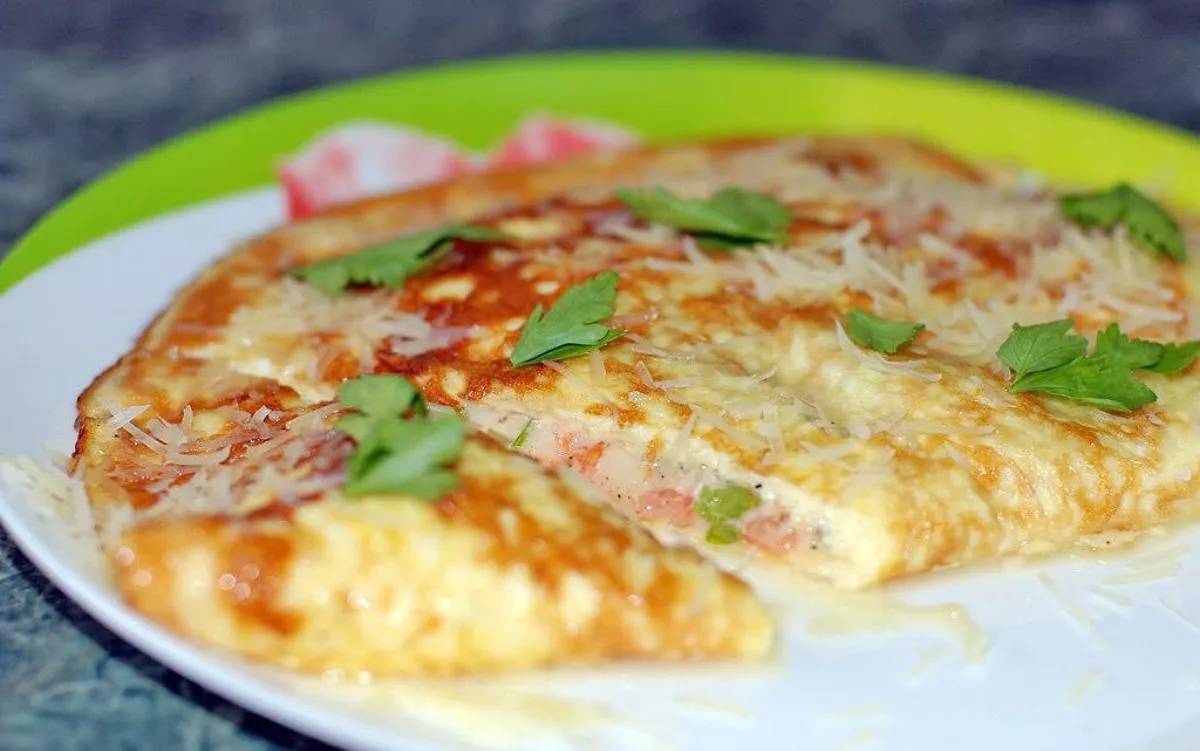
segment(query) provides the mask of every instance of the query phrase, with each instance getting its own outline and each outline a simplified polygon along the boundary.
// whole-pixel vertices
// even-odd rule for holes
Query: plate
[[[791,616],[777,662],[752,669],[627,669],[449,682],[359,684],[352,675],[330,682],[259,668],[189,645],[125,608],[58,520],[9,482],[0,492],[0,521],[34,563],[96,619],[166,665],[260,714],[340,746],[375,749],[544,748],[797,748],[834,751],[921,749],[1129,751],[1194,748],[1200,729],[1200,593],[1186,584],[1200,574],[1195,531],[1153,539],[1131,552],[932,576],[897,586],[852,608],[822,600]],[[18,365],[0,370],[0,455],[40,455],[46,445],[70,446],[74,398],[193,274],[235,242],[282,219],[283,198],[269,183],[277,161],[324,129],[354,117],[409,124],[483,149],[532,110],[618,121],[653,138],[742,133],[905,131],[971,156],[1019,161],[1054,177],[1088,183],[1155,180],[1179,201],[1200,193],[1200,146],[1183,134],[1121,115],[1003,87],[868,66],[759,56],[674,53],[559,56],[491,61],[360,83],[270,105],[160,148],[86,189],[38,225],[0,268],[0,320],[25,324],[0,326],[0,349]]]

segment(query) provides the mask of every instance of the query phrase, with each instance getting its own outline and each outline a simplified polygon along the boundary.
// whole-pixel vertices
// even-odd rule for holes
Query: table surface
[[[336,81],[445,60],[537,50],[626,47],[711,47],[753,49],[860,58],[966,73],[1065,93],[1200,131],[1200,3],[1189,0],[806,0],[489,0],[441,0],[435,3],[340,0],[177,0],[0,0],[0,257],[32,222],[75,189],[120,162],[169,137],[269,98]],[[310,749],[324,746],[229,705],[132,648],[84,614],[43,578],[0,532],[0,749],[11,751],[65,750],[100,744],[103,749]]]

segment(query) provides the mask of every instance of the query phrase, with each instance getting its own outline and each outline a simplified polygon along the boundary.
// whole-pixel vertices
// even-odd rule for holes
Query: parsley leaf
[[[787,208],[768,194],[740,189],[735,187],[726,187],[717,192],[710,201],[710,205],[715,209],[740,220],[744,225],[755,226],[769,230],[783,230],[792,222],[792,214]]]
[[[618,189],[615,194],[634,214],[646,222],[671,226],[694,234],[701,243],[712,248],[726,249],[763,243],[778,244],[788,241],[787,228],[792,218],[790,211],[769,195],[733,187],[724,188],[707,201],[680,198],[660,187],[646,191],[627,188]]]
[[[900,348],[914,340],[917,334],[925,329],[925,324],[903,321],[891,321],[881,318],[861,309],[853,309],[846,315],[846,330],[851,339],[860,346],[894,355]]]
[[[455,461],[461,452],[465,436],[464,422],[458,415],[444,414],[425,420],[385,420],[374,423],[364,442],[359,443],[348,465],[348,480],[344,493],[349,497],[377,494],[401,494],[434,500],[459,484],[457,477],[444,467]]]
[[[1160,361],[1164,352],[1164,345],[1146,340],[1137,339],[1131,340],[1120,331],[1118,324],[1113,323],[1098,333],[1092,357],[1105,358],[1112,364],[1133,370],[1149,368]]]
[[[539,302],[524,326],[509,361],[515,368],[550,360],[562,360],[598,349],[624,335],[624,331],[610,328],[600,323],[613,315],[619,278],[615,272],[607,271],[572,287],[547,311]]]
[[[1118,223],[1125,214],[1125,200],[1124,193],[1118,189],[1094,193],[1062,195],[1059,199],[1060,208],[1067,218],[1081,226],[1087,227],[1091,226],[1110,227]]]
[[[1127,188],[1125,224],[1131,237],[1144,246],[1181,263],[1187,259],[1187,251],[1180,228],[1173,218],[1160,206],[1133,188]]]
[[[1075,324],[1071,318],[1030,326],[1023,326],[1014,323],[1011,333],[998,350],[997,357],[1014,371],[1018,379],[1026,374],[1053,369],[1064,365],[1084,355],[1087,348],[1087,340],[1081,336],[1067,334]]]
[[[741,538],[737,522],[743,514],[759,506],[761,502],[757,494],[750,488],[738,485],[731,485],[722,488],[704,487],[696,501],[694,509],[699,517],[710,524],[705,541],[714,544],[731,544]]]
[[[452,240],[489,241],[512,239],[507,234],[490,228],[467,225],[450,225],[445,227],[402,236],[378,245],[344,256],[332,258],[292,270],[289,274],[332,296],[340,296],[352,284],[365,284],[393,289],[401,287],[407,278],[431,266],[449,251]]]
[[[1154,253],[1182,262],[1186,260],[1187,254],[1182,234],[1177,223],[1163,208],[1136,189],[1124,182],[1108,191],[1092,193],[1064,195],[1059,200],[1060,208],[1069,219],[1082,226],[1095,226],[1109,228],[1119,223],[1124,224],[1130,237],[1144,248]]]
[[[343,382],[339,389],[339,402],[344,406],[357,410],[365,416],[374,417],[394,416],[401,417],[413,411],[421,415],[426,414],[426,406],[423,398],[417,388],[410,382],[400,377],[387,375],[368,375]]]
[[[1187,368],[1200,354],[1200,341],[1193,341],[1180,344],[1168,343],[1163,345],[1161,358],[1153,364],[1144,368],[1147,370],[1162,374],[1174,374]]]
[[[1115,411],[1129,411],[1156,401],[1158,396],[1147,386],[1133,377],[1136,370],[1146,370],[1163,374],[1175,373],[1189,366],[1200,354],[1200,341],[1164,344],[1140,339],[1129,339],[1114,322],[1098,333],[1091,355],[1086,354],[1086,340],[1080,336],[1067,334],[1075,323],[1071,318],[1028,327],[1014,324],[1013,331],[998,352],[998,357],[1016,372],[1016,378],[1009,388],[1012,393],[1041,392]]]
[[[342,383],[338,400],[345,406],[357,410],[341,417],[334,425],[335,429],[350,436],[357,444],[347,460],[347,482],[344,492],[348,498],[376,494],[401,494],[434,500],[457,485],[459,479],[445,467],[458,459],[465,439],[465,423],[457,413],[429,417],[424,399],[414,385],[402,377],[393,375],[368,375]]]
[[[1157,395],[1143,383],[1133,378],[1131,369],[1106,357],[1080,357],[1060,367],[1024,375],[1016,379],[1010,387],[1012,393],[1031,392],[1042,392],[1110,410],[1122,412],[1131,410],[1156,401]]]

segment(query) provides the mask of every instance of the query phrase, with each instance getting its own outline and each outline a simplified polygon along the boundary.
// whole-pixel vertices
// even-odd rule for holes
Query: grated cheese
[[[854,733],[848,736],[834,746],[835,751],[861,751],[867,748],[880,746],[883,742],[883,738],[877,731],[869,730],[863,730]]]
[[[606,370],[603,357],[598,350],[593,350],[589,355],[589,366],[593,380],[597,383],[603,383],[606,379]]]
[[[635,370],[637,373],[642,384],[648,388],[652,389],[656,389],[657,385],[652,375],[644,362],[638,360],[635,364]]]
[[[1084,636],[1093,637],[1093,618],[1086,610],[1076,603],[1068,599],[1062,592],[1058,584],[1044,571],[1038,573],[1036,578],[1047,592],[1052,600],[1071,621]]]
[[[143,415],[149,406],[130,407],[122,409],[101,398],[102,405],[110,412],[111,416],[106,424],[113,424],[114,432],[122,430],[129,433],[135,440],[158,454],[164,454],[166,450],[166,445],[131,422],[134,417],[125,418],[131,414],[138,416]]]
[[[905,672],[905,678],[911,681],[917,681],[931,673],[936,665],[948,657],[947,651],[941,647],[935,647],[925,651],[911,667]]]
[[[4,488],[16,498],[18,494],[45,522],[49,522],[71,542],[69,553],[86,573],[93,576],[107,575],[108,568],[100,551],[97,528],[81,477],[71,477],[51,459],[18,455],[14,456],[0,456],[0,488]],[[109,545],[115,544],[116,540],[110,537],[103,541]]]
[[[1090,592],[1094,595],[1102,599],[1119,608],[1126,609],[1133,605],[1133,599],[1121,594],[1097,585],[1090,588]]]
[[[627,333],[624,338],[631,342],[630,351],[639,354],[643,354],[665,359],[691,360],[695,358],[696,353],[677,350],[668,350],[654,345],[639,335]]]
[[[178,448],[191,440],[189,435],[179,426],[162,420],[156,417],[147,422],[147,430],[154,438],[171,448]]]
[[[335,298],[297,280],[287,279],[270,287],[264,298],[255,305],[241,308],[235,313],[222,341],[213,342],[200,350],[200,356],[230,359],[258,359],[271,347],[287,347],[286,353],[294,359],[292,365],[302,371],[310,382],[317,381],[321,372],[342,350],[353,354],[363,369],[373,366],[376,350],[383,345],[398,355],[411,357],[450,346],[477,334],[475,327],[438,328],[418,315],[399,310],[396,303],[398,293],[382,290]],[[294,346],[295,339],[309,340],[323,334],[337,336],[340,347],[325,345],[319,355],[310,348]]]
[[[1180,605],[1173,601],[1166,598],[1159,598],[1159,602],[1162,607],[1178,619],[1182,623],[1194,631],[1200,633],[1200,622],[1194,617],[1185,612]]]
[[[591,384],[571,373],[569,369],[558,362],[546,360],[540,364],[555,372],[588,394],[596,401],[604,405],[612,413],[614,420],[620,420],[620,408],[612,398],[598,385]]]
[[[700,715],[705,718],[723,719],[742,724],[758,719],[761,713],[756,709],[691,693],[678,693],[673,698],[677,705]]]
[[[136,405],[120,409],[107,402],[103,403],[112,415],[107,421],[105,427],[110,430],[115,431],[123,428],[139,416],[149,409],[149,405]]]
[[[1125,574],[1112,575],[1101,579],[1100,583],[1107,586],[1124,586],[1175,578],[1180,573],[1180,564],[1176,562],[1166,562],[1142,567]]]
[[[1182,564],[1183,559],[1192,550],[1186,542],[1163,549],[1149,552],[1131,558],[1124,564],[1129,568],[1135,570],[1143,570],[1150,567],[1154,567],[1164,564]]]
[[[1083,703],[1087,696],[1092,692],[1102,675],[1099,670],[1093,668],[1085,671],[1072,686],[1068,694],[1068,703],[1073,706],[1077,706]]]
[[[889,718],[895,716],[895,709],[882,705],[863,705],[859,706],[822,710],[814,713],[814,719],[821,723],[843,723],[841,722]]]
[[[687,445],[691,439],[698,417],[694,411],[690,411],[687,419],[684,424],[668,447],[667,452],[668,456],[679,456],[685,453]]]

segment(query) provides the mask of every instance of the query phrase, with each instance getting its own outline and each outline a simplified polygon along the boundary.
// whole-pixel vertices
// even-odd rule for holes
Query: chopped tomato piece
[[[569,467],[588,477],[592,474],[607,448],[607,444],[603,442],[592,444],[581,444],[581,435],[574,433],[558,435],[558,440],[561,460]]]
[[[654,519],[665,519],[678,526],[686,526],[691,524],[695,518],[693,507],[694,500],[692,496],[673,489],[661,488],[642,493],[637,499],[636,510],[639,516]]]
[[[757,516],[746,521],[742,528],[743,539],[749,544],[767,553],[782,554],[796,549],[801,543],[802,537],[799,531],[793,526],[788,512],[780,510]]]

